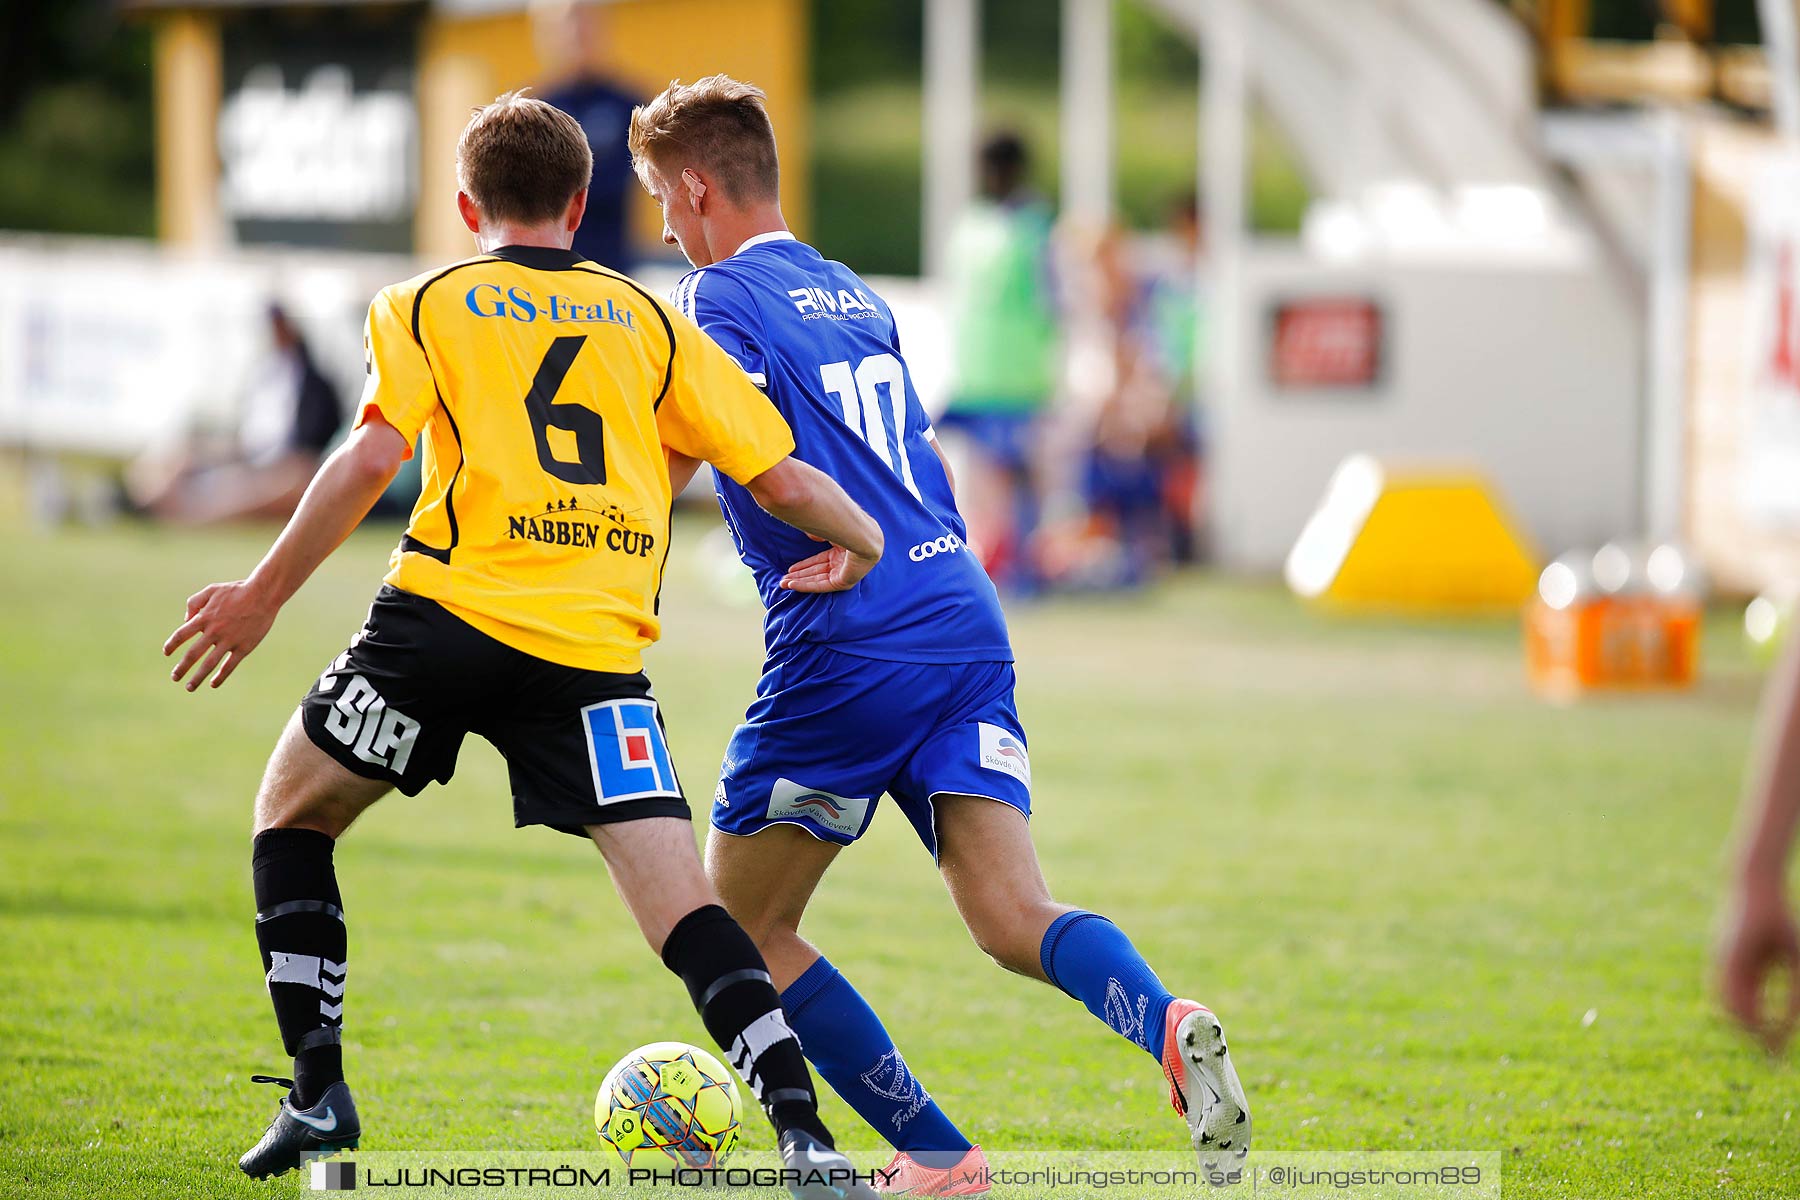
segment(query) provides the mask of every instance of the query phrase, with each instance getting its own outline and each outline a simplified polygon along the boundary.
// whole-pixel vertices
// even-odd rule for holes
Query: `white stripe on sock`
[[[315,988],[320,988],[320,977],[321,959],[315,956],[272,951],[270,968],[266,978],[269,984],[283,983],[298,984]]]
[[[762,1093],[762,1081],[755,1064],[767,1050],[785,1040],[799,1041],[788,1025],[782,1010],[776,1008],[766,1013],[744,1029],[734,1041],[730,1054],[732,1064],[760,1103]]]

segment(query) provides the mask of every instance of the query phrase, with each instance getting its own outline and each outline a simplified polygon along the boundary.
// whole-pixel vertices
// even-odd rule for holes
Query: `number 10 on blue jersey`
[[[917,499],[920,495],[906,449],[906,393],[904,367],[893,354],[884,353],[865,357],[853,370],[848,360],[825,364],[820,369],[825,390],[839,397],[845,422],[897,473],[908,490]],[[887,404],[883,406],[881,390],[887,388]],[[891,416],[891,430],[883,407]]]

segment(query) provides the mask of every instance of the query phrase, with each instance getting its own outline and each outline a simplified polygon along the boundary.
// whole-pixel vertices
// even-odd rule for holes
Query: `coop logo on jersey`
[[[930,1096],[913,1075],[898,1050],[894,1049],[885,1053],[869,1070],[860,1073],[860,1079],[871,1092],[893,1101],[900,1106],[889,1115],[893,1129],[899,1130],[930,1103]]]
[[[1028,786],[1031,782],[1031,770],[1028,754],[1021,737],[997,725],[983,722],[978,724],[980,743],[980,763],[985,768],[1012,775]]]
[[[507,540],[528,540],[554,546],[593,551],[603,549],[628,556],[649,557],[658,545],[655,535],[649,531],[632,528],[629,522],[634,515],[616,505],[592,506],[572,498],[549,502],[543,511],[508,517]]]
[[[908,554],[909,559],[914,562],[921,562],[941,554],[954,554],[965,548],[965,544],[955,534],[946,534],[933,540],[922,543],[911,548]]]
[[[767,816],[771,820],[805,818],[822,827],[849,837],[855,837],[861,830],[868,816],[870,800],[866,798],[848,798],[808,787],[781,777],[772,788]]]
[[[588,734],[588,746],[597,799],[602,804],[639,799],[680,796],[680,790],[653,700],[630,698],[603,702],[581,709],[581,717]]]
[[[317,690],[321,696],[329,696],[342,682],[343,688],[325,712],[323,725],[327,731],[362,761],[392,770],[396,774],[404,774],[421,727],[419,722],[390,707],[369,682],[359,674],[339,675],[349,663],[346,651],[320,679]]]

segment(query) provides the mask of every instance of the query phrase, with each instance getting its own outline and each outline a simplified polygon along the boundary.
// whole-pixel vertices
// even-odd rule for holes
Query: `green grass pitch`
[[[1288,1150],[1498,1149],[1508,1197],[1800,1195],[1800,1090],[1792,1061],[1771,1064],[1720,1023],[1705,992],[1709,941],[1759,682],[1724,617],[1709,629],[1707,685],[1693,696],[1548,708],[1527,695],[1512,624],[1405,626],[1321,622],[1271,587],[1193,579],[1145,596],[1048,603],[1015,613],[1024,714],[1036,763],[1036,841],[1058,897],[1108,913],[1130,932],[1173,989],[1211,1003],[1224,1018],[1256,1115],[1259,1147]],[[359,534],[299,596],[259,652],[221,692],[178,692],[158,651],[189,590],[252,566],[267,533],[196,536],[125,529],[51,537],[0,532],[0,765],[0,1195],[40,1197],[289,1195],[237,1176],[234,1159],[260,1132],[278,1096],[247,1076],[284,1068],[256,961],[247,860],[249,804],[265,756],[297,698],[358,626],[397,531]],[[337,853],[351,936],[346,1048],[370,1149],[594,1149],[589,1112],[599,1078],[625,1049],[664,1037],[706,1042],[680,988],[639,941],[589,845],[544,831],[513,831],[502,763],[472,738],[453,785],[380,804]],[[971,947],[905,822],[886,812],[825,883],[806,928],[881,1011],[918,1074],[958,1123],[991,1148],[1178,1148],[1184,1142],[1154,1065],[1054,990],[997,971]],[[752,690],[760,651],[756,614],[714,600],[692,520],[681,528],[665,598],[667,639],[649,658],[684,779],[703,812],[723,744]],[[875,1166],[879,1140],[832,1097],[826,1117]]]

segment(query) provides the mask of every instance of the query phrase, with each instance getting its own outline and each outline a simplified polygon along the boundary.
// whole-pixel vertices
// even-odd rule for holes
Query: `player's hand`
[[[1800,1023],[1800,937],[1780,880],[1747,882],[1739,889],[1736,909],[1728,917],[1719,948],[1719,984],[1723,1003],[1729,1014],[1772,1053],[1779,1053]],[[1777,974],[1785,974],[1787,989],[1784,1011],[1763,1013],[1763,995],[1768,981]]]
[[[879,559],[856,554],[832,544],[828,549],[791,566],[781,581],[782,588],[799,592],[824,593],[844,591],[853,587],[875,567]]]
[[[170,635],[163,647],[165,658],[175,653],[185,643],[191,643],[171,673],[171,678],[193,693],[211,675],[211,686],[217,688],[227,680],[240,662],[260,644],[275,620],[280,607],[248,581],[208,585],[187,600],[187,620]]]

